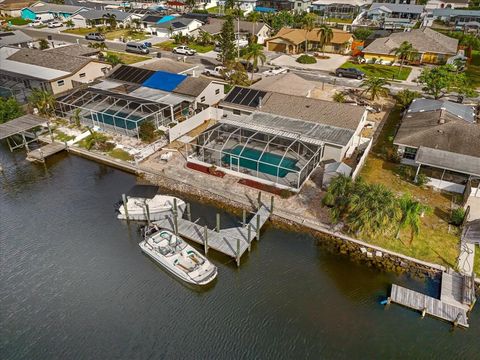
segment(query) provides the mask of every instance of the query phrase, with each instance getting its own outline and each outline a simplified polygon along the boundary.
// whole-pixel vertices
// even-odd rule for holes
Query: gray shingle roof
[[[117,10],[97,10],[93,9],[91,10],[83,11],[76,15],[79,15],[83,17],[88,20],[92,20],[101,19],[110,15],[115,15],[116,20],[119,21],[123,21],[133,14]]]
[[[221,33],[221,29],[225,20],[213,18],[211,18],[208,24],[203,25],[200,29],[213,35]],[[265,23],[261,22],[256,23],[255,26],[252,22],[244,21],[240,21],[239,24],[241,33],[251,33],[253,28],[256,34],[262,29]],[[238,29],[238,23],[239,22],[235,21],[235,31],[239,30]]]
[[[467,174],[480,176],[480,157],[475,157],[442,150],[425,147],[420,147],[417,153],[415,161],[418,163],[432,166],[444,169],[456,171]]]
[[[180,62],[164,58],[156,59],[153,61],[138,65],[142,68],[155,71],[164,71],[174,73],[182,73],[194,69],[198,67],[198,65]],[[132,66],[136,66],[133,63]]]
[[[475,112],[473,107],[445,100],[418,99],[415,99],[410,106],[407,113],[413,113],[431,111],[443,110],[464,120],[471,123],[475,123]]]
[[[445,8],[443,9],[434,9],[433,11],[433,15],[434,17],[443,16],[467,16],[480,17],[480,10],[457,9],[453,9]]]
[[[424,6],[422,5],[399,4],[381,3],[373,3],[370,8],[369,11],[374,10],[378,8],[381,8],[386,9],[392,12],[401,13],[417,14],[421,14],[424,10]]]
[[[72,14],[83,9],[88,9],[88,8],[81,6],[65,5],[41,2],[42,5],[31,6],[27,8],[36,13],[48,12],[61,13],[68,13]]]
[[[376,39],[362,51],[366,53],[385,54],[390,54],[393,49],[398,47],[402,42],[407,41],[412,44],[415,49],[422,53],[427,52],[450,54],[456,54],[458,46],[458,40],[447,36],[427,28],[423,29],[417,29],[407,32],[392,33],[389,37]]]
[[[60,55],[77,56],[92,56],[100,53],[99,49],[92,48],[78,44],[74,44],[70,45],[52,48],[45,50],[51,53],[60,54]]]
[[[197,97],[203,92],[212,81],[208,79],[204,78],[188,77],[178,85],[173,91],[173,92],[185,95]]]
[[[33,40],[32,38],[21,31],[17,30],[13,30],[15,31],[10,31],[0,32],[0,46],[11,45],[23,44],[24,43],[30,42]]]

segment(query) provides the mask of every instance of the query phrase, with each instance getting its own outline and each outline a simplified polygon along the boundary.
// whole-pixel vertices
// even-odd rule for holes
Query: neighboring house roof
[[[320,6],[334,5],[335,4],[345,5],[362,6],[367,5],[372,3],[372,0],[317,0],[312,2],[313,5]]]
[[[283,28],[273,37],[268,39],[267,41],[271,41],[277,39],[281,39],[289,42],[293,44],[298,45],[305,42],[306,37],[308,41],[320,41],[320,37],[321,33],[320,29],[315,29],[308,31],[304,29],[299,29]],[[353,36],[349,33],[339,29],[332,29],[333,36],[330,43],[335,44],[342,44],[351,40],[353,40]]]
[[[155,26],[156,28],[167,29],[171,27],[174,29],[181,29],[186,27],[193,22],[198,22],[201,24],[200,20],[195,19],[180,17],[175,17],[174,19],[166,22],[156,23]]]
[[[87,20],[94,20],[107,18],[109,16],[114,15],[116,20],[119,21],[123,21],[132,16],[132,14],[117,10],[100,10],[90,9],[92,10],[83,11],[75,15],[76,16],[80,16],[86,19]]]
[[[56,4],[50,3],[38,2],[28,7],[29,10],[35,13],[49,12],[58,13],[68,13],[72,14],[82,10],[88,10],[88,8],[82,6],[66,5]]]
[[[200,95],[213,81],[205,78],[188,77],[180,83],[172,92],[195,97]]]
[[[100,53],[99,49],[92,48],[78,44],[73,44],[71,45],[63,46],[52,48],[46,50],[44,50],[50,52],[48,53],[53,53],[62,55],[75,56],[81,56],[88,57],[96,55]]]
[[[174,73],[183,73],[189,71],[198,67],[198,65],[185,63],[176,61],[169,59],[162,58],[160,59],[155,59],[155,61],[150,62],[139,65],[141,68],[156,71],[160,71],[158,70]],[[132,65],[135,66],[135,64]]]
[[[464,120],[471,123],[475,123],[475,112],[473,107],[445,100],[418,99],[415,99],[410,106],[407,112],[408,114],[422,112],[435,111],[440,110],[444,110],[448,113]]]
[[[259,81],[253,84],[251,88],[259,90],[268,91],[274,91],[285,94],[290,95],[304,96],[308,96],[312,90],[316,87],[316,84],[312,81],[307,80],[293,73],[289,72],[289,73],[273,76],[263,78]]]
[[[427,28],[423,29],[415,29],[405,32],[392,33],[389,37],[376,39],[362,51],[365,53],[386,54],[391,54],[393,49],[397,48],[404,41],[411,43],[416,50],[423,53],[427,52],[449,54],[456,54],[458,46],[458,39],[452,38]]]
[[[466,105],[456,104],[450,104],[439,109],[435,104],[430,107],[425,107],[426,111],[420,111],[413,105],[414,112],[407,112],[403,118],[399,129],[395,137],[394,143],[398,145],[403,145],[416,148],[425,147],[471,156],[475,156],[480,157],[480,148],[479,144],[480,134],[480,124],[472,122],[460,117],[458,113],[464,116],[470,112],[472,108]],[[421,104],[430,101],[436,102],[431,100],[422,99]],[[464,106],[464,111],[458,108]]]
[[[147,80],[143,82],[142,86],[159,90],[171,92],[182,82],[188,77],[185,75],[177,74],[161,71],[157,71],[147,79]]]
[[[398,13],[421,14],[423,13],[424,9],[424,5],[397,4],[383,3],[373,3],[370,8],[369,12],[376,9],[380,9],[384,11]]]
[[[432,13],[434,17],[443,16],[448,16],[452,17],[457,16],[467,16],[480,17],[480,10],[457,9],[456,9],[445,8],[443,9],[434,9]]]
[[[61,54],[55,52],[36,50],[38,49],[21,49],[7,58],[8,60],[26,64],[41,66],[41,67],[58,70],[70,73],[76,72],[87,64],[93,60],[91,58]]]
[[[11,0],[3,0],[0,4],[0,9],[5,10],[20,10],[33,4],[36,1],[31,1]]]
[[[252,33],[254,30],[254,35],[258,34],[264,26],[269,26],[262,22],[257,22],[255,25],[253,22],[243,21],[239,22],[235,21],[235,31],[238,32],[238,27],[240,33]],[[213,35],[220,33],[225,20],[213,18],[211,18],[208,24],[203,25],[200,29],[204,31]]]
[[[13,30],[15,31],[10,31],[0,32],[0,46],[10,45],[14,45],[26,43],[33,41],[33,38],[32,38],[21,31],[17,30]]]
[[[466,174],[480,176],[480,157],[465,155],[447,151],[431,148],[421,146],[418,150],[416,155],[415,162],[419,164],[460,172]]]

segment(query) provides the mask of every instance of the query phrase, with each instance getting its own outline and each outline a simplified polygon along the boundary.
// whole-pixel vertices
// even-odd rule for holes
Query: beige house
[[[308,50],[320,50],[321,33],[320,29],[314,29],[310,31],[303,29],[282,28],[274,37],[266,40],[266,46],[269,51],[282,52],[288,54],[296,54],[304,52],[308,43]],[[353,35],[345,31],[337,29],[332,29],[333,35],[331,41],[324,46],[323,51],[330,53],[346,54],[350,51],[354,40]]]
[[[111,65],[103,62],[96,59],[82,56],[76,56],[55,51],[43,51],[35,49],[23,49],[8,47],[2,47],[0,50],[0,60],[2,65],[0,68],[0,82],[5,89],[9,90],[21,101],[25,101],[32,89],[38,88],[51,92],[55,95],[69,90],[82,84],[90,83],[97,79],[102,77],[111,69]]]

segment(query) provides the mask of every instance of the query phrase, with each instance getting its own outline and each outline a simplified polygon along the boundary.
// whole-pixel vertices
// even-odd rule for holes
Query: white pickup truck
[[[271,76],[287,73],[289,72],[289,69],[278,66],[263,72],[262,75],[266,77]]]
[[[192,56],[196,54],[196,50],[194,50],[185,45],[181,45],[181,46],[176,47],[173,49],[173,53],[178,54]]]
[[[223,78],[224,77],[224,73],[225,67],[223,66],[217,66],[213,69],[205,69],[204,74],[208,76],[211,76]]]

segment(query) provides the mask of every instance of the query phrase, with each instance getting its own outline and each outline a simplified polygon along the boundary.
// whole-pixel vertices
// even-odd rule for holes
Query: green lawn
[[[474,271],[477,277],[480,277],[480,246],[475,246],[475,256],[474,267]]]
[[[206,53],[213,50],[214,46],[215,45],[201,45],[194,42],[192,42],[188,43],[188,45],[191,49],[195,50],[199,53]],[[160,43],[155,44],[152,46],[158,47],[163,50],[170,51],[172,51],[174,47],[178,46],[181,44],[176,44],[171,40]]]
[[[16,17],[14,18],[5,18],[6,21],[11,23],[12,25],[19,26],[26,25],[30,23],[32,21],[23,19],[20,17]]]
[[[127,64],[131,64],[143,61],[150,59],[150,57],[143,56],[120,52],[107,51],[106,53],[108,54],[112,54],[118,56],[123,63]]]
[[[406,80],[408,77],[412,69],[410,67],[404,66],[399,74],[400,68],[397,66],[393,66],[373,64],[356,64],[349,61],[340,66],[343,68],[356,68],[364,72],[368,76],[375,76],[385,78],[391,80]]]
[[[109,156],[116,158],[120,160],[127,161],[133,160],[133,156],[129,154],[129,153],[122,149],[120,149],[116,148],[118,149],[114,149],[109,152]]]
[[[465,72],[468,78],[472,83],[473,87],[480,88],[480,51],[476,50],[475,50],[473,51],[472,52],[472,60],[470,64],[468,66],[466,72]]]
[[[325,21],[328,22],[333,22],[340,23],[351,24],[353,21],[353,19],[349,19],[335,18],[326,18]]]
[[[77,35],[84,36],[92,32],[95,32],[95,29],[91,28],[71,28],[73,29],[68,29],[61,31],[64,33],[72,34]]]

